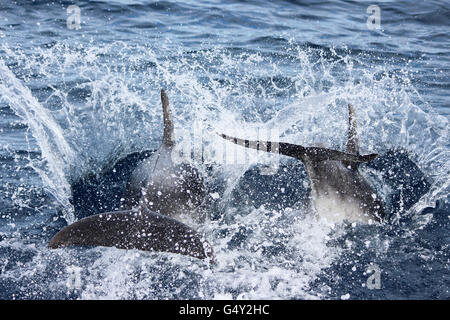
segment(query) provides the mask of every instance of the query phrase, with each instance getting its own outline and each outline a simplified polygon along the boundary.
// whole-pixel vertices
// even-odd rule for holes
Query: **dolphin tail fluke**
[[[224,134],[216,133],[224,139],[232,142],[237,145],[252,149],[269,152],[276,153],[281,153],[280,146],[282,143],[266,141],[255,141],[244,139],[243,139],[232,137]]]
[[[350,104],[348,104],[349,118],[349,125],[347,141],[346,152],[352,154],[359,155],[358,139],[357,130],[357,125],[355,113],[353,106]],[[344,165],[354,170],[357,169],[357,164],[353,162],[349,162],[343,161]]]
[[[173,146],[175,142],[174,141],[174,127],[173,116],[168,97],[163,88],[161,91],[161,99],[163,111],[163,119],[164,127],[163,140],[163,144],[169,147]]]
[[[339,161],[358,162],[366,162],[375,158],[377,154],[362,155],[352,154],[335,150],[319,147],[305,147],[293,144],[280,142],[260,141],[254,141],[232,137],[227,135],[217,133],[223,138],[236,144],[247,148],[280,154],[293,157],[303,161],[307,158],[315,162],[331,160]]]
[[[180,254],[202,259],[207,259],[214,264],[215,260],[212,248],[207,241],[203,239],[201,235],[186,225],[176,220],[153,212],[145,208],[140,208],[135,210],[121,211],[99,214],[82,219],[64,228],[55,235],[50,241],[48,247],[54,249],[69,246],[98,246],[115,247],[121,249],[135,249],[147,251],[167,252]]]

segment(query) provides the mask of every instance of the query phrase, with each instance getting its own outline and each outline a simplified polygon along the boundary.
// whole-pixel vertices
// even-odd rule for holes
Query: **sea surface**
[[[0,0],[0,299],[449,299],[450,164],[449,121],[450,111],[450,0],[362,1],[189,1],[86,1]],[[92,214],[116,210],[131,171],[141,159],[148,157],[162,142],[162,118],[159,91],[165,87],[174,110],[177,139],[185,146],[198,146],[188,158],[206,175],[210,190],[205,205],[207,222],[193,226],[213,245],[219,263],[214,266],[197,259],[179,255],[100,247],[48,249],[48,240],[65,225]],[[384,223],[331,223],[316,216],[310,205],[310,183],[302,163],[290,158],[258,153],[226,144],[215,132],[250,138],[264,137],[304,145],[322,144],[330,148],[345,150],[349,102],[356,110],[361,153],[379,153],[377,158],[360,169],[386,203],[388,215]]]

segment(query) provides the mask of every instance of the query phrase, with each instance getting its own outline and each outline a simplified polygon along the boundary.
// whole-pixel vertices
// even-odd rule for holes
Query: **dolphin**
[[[207,194],[202,174],[192,165],[185,163],[177,163],[173,161],[171,156],[175,146],[173,118],[168,98],[164,90],[160,90],[163,110],[164,133],[162,143],[158,150],[149,157],[138,164],[127,183],[127,189],[124,195],[120,211],[110,212],[93,215],[80,220],[62,229],[49,242],[49,248],[57,248],[69,246],[99,246],[114,247],[122,249],[135,249],[147,251],[157,251],[168,252],[186,255],[201,259],[208,259],[210,263],[215,263],[215,257],[211,246],[202,236],[187,225],[177,219],[186,215],[194,215],[195,211]]]
[[[373,188],[359,172],[359,164],[375,159],[378,154],[359,155],[359,149],[355,113],[353,108],[349,103],[348,107],[349,115],[349,125],[347,143],[345,152],[319,147],[309,147],[281,142],[259,141],[251,141],[217,133],[223,138],[243,147],[281,154],[301,160],[304,164],[311,183],[312,205],[318,215],[332,222],[339,222],[345,220],[352,222],[366,222],[374,221],[381,222],[385,216],[385,204]]]
[[[123,198],[122,208],[129,209],[139,204],[139,202],[144,202],[145,206],[152,210],[165,215],[173,217],[179,217],[179,215],[188,212],[194,218],[201,219],[201,213],[195,211],[203,201],[207,193],[203,176],[195,167],[187,163],[174,161],[172,155],[176,151],[175,148],[173,117],[168,98],[164,90],[161,90],[161,97],[163,112],[164,131],[162,144],[158,150],[148,158],[140,162],[132,173],[127,185],[127,190]]]

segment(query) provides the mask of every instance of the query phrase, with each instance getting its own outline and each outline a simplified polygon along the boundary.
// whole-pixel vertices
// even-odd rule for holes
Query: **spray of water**
[[[0,61],[0,95],[27,124],[42,153],[42,163],[31,163],[40,176],[46,189],[66,211],[65,217],[68,222],[75,220],[69,200],[71,195],[70,183],[88,173],[98,172],[131,152],[158,146],[162,134],[159,89],[165,86],[174,107],[177,126],[185,129],[197,122],[215,130],[203,137],[206,148],[220,148],[224,142],[213,133],[218,131],[248,138],[248,128],[278,128],[282,141],[308,145],[320,142],[336,148],[344,146],[347,128],[347,103],[352,103],[356,108],[362,152],[381,152],[394,148],[405,148],[427,176],[432,186],[429,192],[410,210],[413,214],[449,193],[448,120],[435,114],[411,84],[412,75],[405,69],[392,73],[391,66],[395,61],[372,65],[367,56],[326,49],[311,49],[289,44],[283,54],[264,53],[220,48],[184,52],[183,48],[170,51],[163,45],[158,48],[128,45],[119,42],[103,46],[74,47],[62,44],[36,49],[31,57],[4,46],[2,50],[8,53],[9,61]],[[226,184],[221,200],[223,217],[200,227],[215,248],[220,265],[213,271],[198,262],[171,255],[129,252],[108,248],[87,250],[86,256],[97,256],[81,293],[81,298],[314,298],[326,296],[330,290],[326,286],[311,292],[309,285],[321,272],[339,258],[341,248],[329,241],[343,233],[341,228],[316,219],[303,207],[278,211],[241,205],[236,207],[229,202],[238,181],[249,167],[262,159],[256,155],[248,164],[237,166],[218,166],[216,170]],[[59,286],[65,282],[58,277],[54,285]],[[238,147],[233,147],[234,153],[245,152]],[[19,66],[12,69],[7,64]]]

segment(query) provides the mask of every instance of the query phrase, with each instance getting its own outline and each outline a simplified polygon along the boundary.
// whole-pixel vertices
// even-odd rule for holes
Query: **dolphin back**
[[[50,240],[49,245],[52,249],[69,246],[98,246],[115,247],[121,249],[135,249],[147,251],[167,252],[180,254],[202,259],[208,259],[214,263],[214,255],[211,247],[206,240],[203,239],[201,235],[183,223],[162,215],[153,212],[145,208],[140,208],[132,210],[112,212],[94,215],[80,220],[64,228],[60,231]]]

